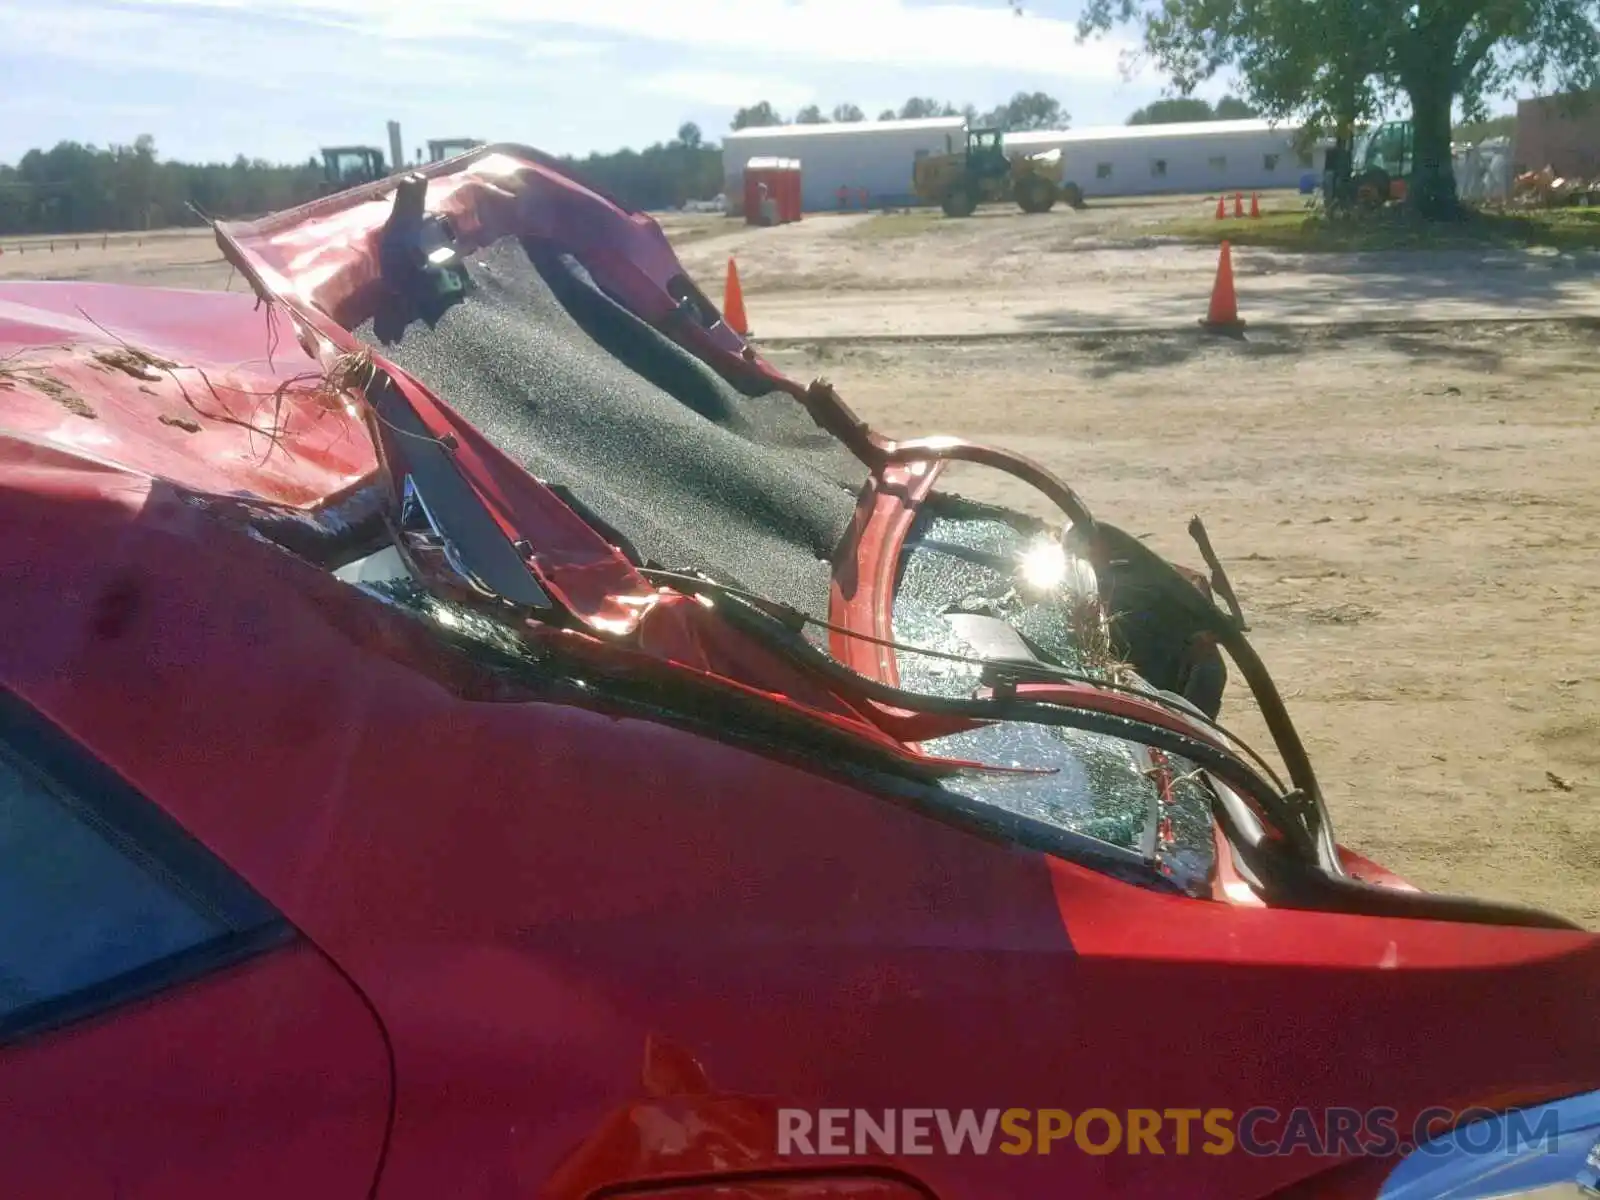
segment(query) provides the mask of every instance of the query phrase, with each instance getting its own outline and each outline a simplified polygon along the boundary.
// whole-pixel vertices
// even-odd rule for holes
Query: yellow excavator
[[[913,187],[917,196],[926,203],[939,204],[947,217],[970,217],[980,203],[1015,202],[1025,213],[1045,213],[1061,200],[1074,208],[1083,208],[1083,194],[1077,183],[1064,181],[1064,163],[1059,149],[1032,155],[1007,156],[1003,147],[1003,132],[998,129],[970,129],[962,149],[918,158],[913,166]]]

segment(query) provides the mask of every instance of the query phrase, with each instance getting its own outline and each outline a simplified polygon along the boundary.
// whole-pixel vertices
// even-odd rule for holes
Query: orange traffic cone
[[[1261,214],[1259,203],[1258,193],[1252,191],[1252,197],[1249,216],[1252,218],[1259,218]]]
[[[1221,243],[1219,260],[1207,316],[1199,323],[1209,331],[1223,333],[1241,333],[1246,323],[1238,317],[1237,303],[1231,259],[1231,246],[1226,240]]]
[[[723,318],[728,327],[743,338],[751,335],[742,295],[742,291],[734,259],[730,256],[727,270],[723,311]]]
[[[1226,216],[1225,198],[1219,194],[1217,201],[1217,206],[1215,216],[1216,220],[1223,220]]]
[[[1245,214],[1242,203],[1242,193],[1236,192],[1234,196],[1233,216],[1237,218],[1243,218]]]

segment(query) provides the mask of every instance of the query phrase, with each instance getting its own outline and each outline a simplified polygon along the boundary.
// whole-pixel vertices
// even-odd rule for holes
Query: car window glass
[[[228,925],[178,888],[133,849],[57,793],[46,782],[0,748],[0,1019],[33,1005],[60,998],[193,948],[228,932]]]

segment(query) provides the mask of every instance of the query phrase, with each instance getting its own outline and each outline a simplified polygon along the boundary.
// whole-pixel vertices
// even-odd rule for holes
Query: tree
[[[1382,52],[1367,7],[1385,0],[1244,0],[1240,3],[1206,8],[1206,0],[1179,0],[1157,7],[1149,0],[1091,0],[1080,21],[1081,37],[1123,21],[1142,26],[1146,52],[1169,74],[1180,98],[1187,98],[1197,86],[1228,66],[1242,78],[1249,101],[1274,119],[1298,118],[1313,132],[1330,129],[1346,149],[1355,124],[1376,112],[1380,97],[1373,81],[1382,68]]]
[[[736,131],[746,128],[776,126],[784,123],[781,117],[768,101],[762,100],[754,105],[738,109],[735,114],[731,123],[731,128]]]
[[[853,103],[842,103],[835,106],[831,113],[833,121],[843,123],[862,122],[865,118],[863,111]]]
[[[822,113],[818,105],[813,104],[804,107],[797,112],[794,118],[794,123],[811,125],[827,123],[827,119]]]
[[[884,109],[879,114],[877,119],[880,121],[890,121],[898,119],[895,109]]]
[[[159,160],[153,137],[142,135],[131,145],[103,149],[64,141],[50,150],[29,150],[14,168],[0,166],[0,233],[80,233],[197,224],[201,219],[188,207],[191,203],[222,217],[254,216],[302,203],[316,196],[321,177],[320,163],[284,166],[238,157],[233,165],[180,163]]]
[[[322,163],[316,158],[286,166],[238,155],[231,163],[186,163],[160,159],[153,137],[142,135],[132,145],[103,148],[64,141],[50,149],[30,149],[13,168],[0,163],[0,234],[66,234],[198,225],[202,219],[188,205],[220,218],[252,217],[292,207],[317,197],[322,185]],[[689,199],[710,199],[725,187],[720,149],[705,145],[699,127],[689,121],[678,128],[675,141],[568,162],[585,177],[631,206],[646,209],[677,207]]]
[[[1387,79],[1407,95],[1411,103],[1417,166],[1411,189],[1423,210],[1435,214],[1455,209],[1456,197],[1451,147],[1453,109],[1459,98],[1467,118],[1482,118],[1488,97],[1508,92],[1517,82],[1551,80],[1571,90],[1600,88],[1600,0],[1445,0],[1407,17],[1389,13]]]
[[[1203,122],[1215,119],[1215,113],[1210,103],[1202,98],[1180,97],[1158,100],[1135,111],[1127,120],[1127,125],[1135,125]]]
[[[913,97],[904,103],[898,113],[898,119],[916,119],[955,116],[961,115],[961,110],[952,104],[925,97]]]
[[[1204,121],[1246,119],[1259,115],[1255,109],[1243,101],[1226,94],[1214,107],[1203,98],[1181,97],[1158,100],[1135,111],[1128,119],[1127,124],[1132,125],[1183,123]]]
[[[1379,0],[1090,0],[1079,23],[1084,37],[1122,22],[1140,26],[1149,55],[1171,75],[1181,94],[1228,66],[1242,79],[1247,101],[1272,117],[1301,116],[1312,126],[1331,125],[1342,146],[1358,123],[1375,115],[1390,96],[1405,95],[1412,113],[1415,167],[1408,194],[1417,211],[1428,218],[1454,215],[1457,209],[1450,145],[1453,109],[1459,100],[1468,119],[1483,115],[1485,99],[1526,80],[1550,80],[1574,90],[1600,86],[1600,0],[1420,0],[1402,4]]]
[[[116,147],[113,151],[121,176],[122,206],[136,228],[146,229],[164,223],[158,197],[156,151],[153,137],[148,134],[140,134],[132,147]]]
[[[691,147],[681,138],[674,143],[652,145],[641,151],[627,149],[609,154],[592,154],[581,160],[567,159],[581,177],[592,182],[631,206],[643,209],[679,208],[688,200],[704,200],[714,196],[725,186],[719,148],[702,144]]]
[[[1011,99],[983,117],[982,124],[1010,131],[1056,129],[1066,128],[1070,120],[1059,101],[1043,92],[1018,92]]]

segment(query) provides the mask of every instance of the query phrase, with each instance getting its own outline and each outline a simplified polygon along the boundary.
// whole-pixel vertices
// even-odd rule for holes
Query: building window
[[[1110,163],[1103,162],[1096,165],[1096,179],[1111,179],[1113,172],[1113,165]]]
[[[1151,176],[1154,178],[1164,178],[1167,174],[1167,161],[1164,159],[1157,159],[1151,161]]]
[[[1311,151],[1303,151],[1298,154],[1298,163],[1300,168],[1305,169],[1310,169],[1313,165],[1313,156]]]
[[[1224,172],[1227,167],[1226,155],[1215,155],[1208,158],[1208,163],[1211,169],[1216,172]]]
[[[1280,159],[1280,155],[1275,153],[1264,154],[1263,162],[1264,170],[1268,172],[1274,172],[1277,168]]]

